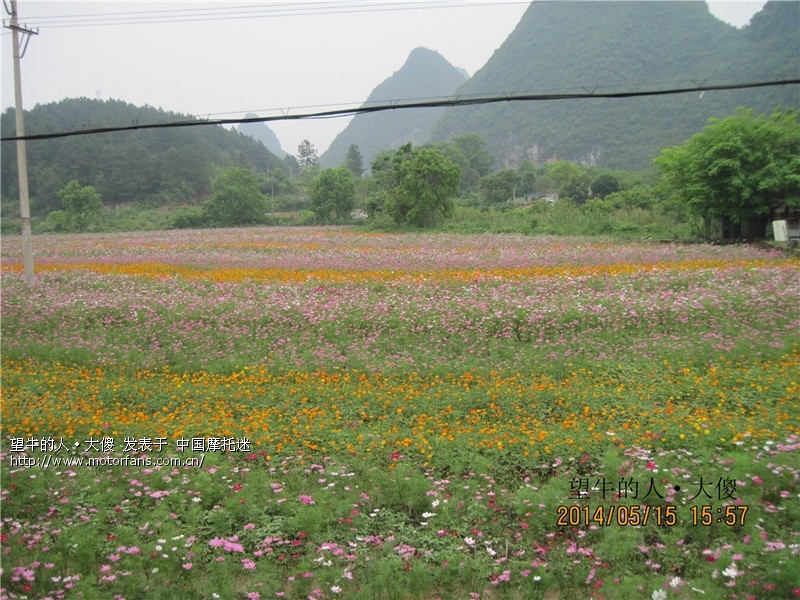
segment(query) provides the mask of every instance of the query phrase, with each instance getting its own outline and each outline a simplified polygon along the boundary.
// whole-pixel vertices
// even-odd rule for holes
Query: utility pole
[[[30,287],[35,282],[30,219],[29,196],[26,150],[25,139],[18,139],[17,144],[18,180],[20,196],[20,211],[22,223],[23,253],[24,270],[26,282]],[[17,137],[25,137],[24,118],[21,89],[20,60],[24,54],[31,36],[39,33],[19,26],[16,0],[10,0],[10,9],[4,0],[4,5],[11,18],[10,24],[5,27],[12,30],[12,35],[14,70],[16,131]],[[24,37],[24,46],[21,53],[19,36],[20,32]]]

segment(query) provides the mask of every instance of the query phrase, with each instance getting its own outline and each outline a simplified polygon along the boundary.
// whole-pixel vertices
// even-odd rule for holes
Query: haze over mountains
[[[280,142],[276,134],[264,123],[255,123],[243,123],[238,126],[239,132],[252,138],[262,143],[266,149],[280,158],[286,157],[287,153],[281,146]],[[256,118],[258,115],[251,113],[247,113],[244,118]]]
[[[376,154],[381,151],[396,148],[408,142],[421,145],[429,140],[438,120],[444,113],[444,109],[426,109],[420,108],[369,114],[357,114],[320,157],[320,164],[324,167],[336,166],[344,162],[350,144],[356,144],[362,154],[365,165],[369,165]],[[416,48],[410,54],[404,65],[372,91],[363,106],[385,104],[398,99],[407,100],[417,98],[424,99],[448,96],[467,80],[467,74],[452,65],[437,52],[424,48]]]
[[[589,2],[532,2],[513,32],[484,66],[470,79],[437,52],[417,47],[402,67],[373,90],[364,105],[402,100],[528,93],[650,90],[800,78],[800,2],[769,1],[747,26],[739,30],[713,17],[704,2],[661,1],[657,2],[625,2],[598,0]],[[538,163],[555,158],[616,168],[643,168],[663,148],[678,144],[705,126],[709,118],[732,115],[740,105],[766,113],[777,107],[800,107],[797,85],[655,97],[508,103],[444,109],[419,109],[356,115],[319,159],[323,168],[342,164],[350,144],[357,144],[368,166],[376,153],[410,142],[417,144],[447,140],[472,132],[483,137],[500,166],[514,166],[524,159]]]
[[[374,89],[366,104],[403,99],[533,93],[611,91],[680,88],[800,77],[800,2],[768,2],[741,31],[713,17],[705,2],[670,2],[565,1],[531,3],[517,27],[481,70],[458,86],[458,70],[437,53],[421,48],[414,50],[403,68]],[[679,143],[705,126],[709,118],[732,115],[740,105],[766,113],[778,106],[797,107],[800,103],[797,85],[790,86],[614,100],[602,99],[513,103],[357,115],[322,156],[322,166],[340,165],[350,144],[358,145],[367,166],[377,151],[396,148],[406,142],[420,143],[442,141],[471,132],[483,137],[500,165],[513,166],[525,158],[537,163],[556,158],[617,168],[642,168],[662,149]]]
[[[714,18],[703,2],[533,2],[514,31],[481,70],[455,92],[462,96],[517,92],[578,91],[668,88],[800,77],[800,2],[768,2],[741,31]],[[800,103],[797,85],[747,90],[616,100],[585,100],[512,103],[449,109],[434,131],[432,140],[445,140],[467,132],[481,134],[500,163],[512,165],[525,158],[538,162],[556,158],[612,167],[633,168],[646,166],[659,149],[679,143],[704,126],[709,117],[731,115],[739,105],[771,112],[778,105],[797,107]]]
[[[744,29],[737,29],[713,17],[704,2],[623,2],[595,1],[532,2],[513,32],[471,79],[434,50],[415,48],[403,66],[374,89],[364,103],[505,93],[630,90],[747,82],[800,77],[800,1],[769,1]],[[537,163],[557,158],[615,168],[645,168],[660,149],[680,143],[705,126],[709,117],[726,117],[742,105],[766,113],[778,106],[800,108],[800,90],[794,85],[756,89],[615,100],[604,99],[510,103],[443,109],[396,110],[354,117],[319,159],[323,167],[341,165],[351,143],[359,146],[367,169],[375,153],[405,144],[445,141],[470,132],[482,136],[500,166],[514,166],[525,158]],[[152,130],[32,142],[27,145],[34,209],[44,211],[57,204],[56,192],[71,179],[97,186],[108,203],[123,203],[143,197],[198,198],[208,191],[213,170],[240,163],[264,171],[280,166],[285,152],[266,123],[242,125],[239,133],[216,127]],[[190,119],[188,116],[119,101],[82,98],[38,105],[25,113],[28,134],[103,126]],[[3,144],[1,191],[6,199],[16,195],[16,146]],[[1,121],[3,136],[14,135],[13,109],[6,110]]]

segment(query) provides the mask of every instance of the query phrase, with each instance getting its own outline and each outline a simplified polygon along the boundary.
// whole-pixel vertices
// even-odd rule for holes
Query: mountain
[[[61,206],[58,191],[74,178],[83,186],[94,186],[106,204],[121,204],[131,202],[156,202],[195,201],[211,192],[211,183],[216,172],[229,166],[246,166],[262,172],[282,167],[280,159],[251,138],[218,126],[203,126],[138,130],[30,141],[26,142],[32,214],[44,214]],[[75,98],[47,104],[40,104],[25,112],[26,134],[34,134],[137,124],[141,125],[196,120],[192,116],[168,112],[149,106],[140,107],[122,101]],[[3,159],[0,165],[0,194],[5,202],[18,196],[16,144],[3,144]],[[13,136],[16,130],[13,107],[1,114],[0,127],[3,136]]]
[[[364,164],[367,168],[376,154],[381,151],[394,149],[408,142],[418,144],[427,142],[436,123],[442,115],[442,109],[409,109],[395,112],[389,111],[372,114],[367,113],[354,116],[348,125],[333,141],[330,146],[319,158],[320,166],[331,167],[343,164],[350,145],[356,143],[362,155]],[[466,74],[452,65],[437,52],[420,47],[413,50],[403,66],[371,92],[364,106],[385,103],[398,100],[433,98],[448,96],[467,79]]]
[[[770,1],[741,31],[711,16],[705,2],[661,1],[656,2],[572,1],[533,1],[512,33],[481,70],[457,90],[456,96],[495,95],[511,91],[518,93],[577,92],[639,90],[769,80],[800,76],[800,2]],[[556,158],[617,168],[645,167],[661,148],[677,144],[704,127],[709,117],[723,117],[734,113],[738,105],[769,112],[777,106],[797,107],[800,102],[797,85],[744,90],[618,99],[593,99],[502,103],[447,109],[431,136],[435,140],[447,140],[470,132],[481,135],[500,164],[513,165],[526,158],[538,162]]]
[[[239,132],[252,138],[262,143],[267,150],[280,158],[284,158],[287,154],[282,148],[276,134],[264,123],[253,122],[255,123],[241,123],[238,128]],[[244,118],[256,118],[258,115],[251,113],[247,113]]]

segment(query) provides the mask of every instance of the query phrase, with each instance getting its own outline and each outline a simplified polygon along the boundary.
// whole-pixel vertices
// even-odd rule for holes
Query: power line
[[[505,102],[521,102],[586,99],[614,99],[671,95],[690,93],[757,88],[800,84],[800,79],[784,79],[780,80],[714,85],[697,85],[693,87],[609,92],[600,92],[596,91],[528,94],[521,94],[510,92],[497,95],[447,98],[438,100],[406,101],[391,101],[387,104],[369,105],[308,113],[279,115],[262,117],[211,119],[117,126],[17,136],[1,137],[0,141],[33,140],[40,140],[136,130],[174,128],[209,125],[231,125],[236,124],[329,118],[351,116],[359,114],[419,108],[437,108],[478,105]]]
[[[42,16],[35,18],[35,23],[42,28],[58,28],[175,23],[244,19],[308,16],[397,11],[463,8],[500,5],[528,4],[528,0],[500,0],[493,2],[482,0],[408,0],[401,2],[351,0],[351,1],[317,2],[291,2],[262,5],[246,4],[247,5],[198,8],[171,9],[114,13],[85,13]]]

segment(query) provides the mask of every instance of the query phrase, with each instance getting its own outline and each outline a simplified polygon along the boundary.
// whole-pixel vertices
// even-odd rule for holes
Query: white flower
[[[681,578],[676,576],[669,583],[670,587],[674,589],[678,587],[683,583]]]
[[[666,600],[667,596],[667,592],[663,589],[659,589],[654,591],[651,596],[652,600]]]
[[[537,582],[541,580],[542,579],[541,576],[536,575],[536,576],[533,577],[533,581]]]
[[[432,502],[432,507],[435,508],[439,505],[440,502],[439,499],[434,499]]]
[[[422,514],[422,517],[425,519],[429,519],[437,515],[435,514],[437,513],[426,512]]]
[[[330,588],[330,591],[335,594],[339,594],[341,592],[341,588],[338,586],[335,585]]]
[[[475,540],[474,539],[470,537],[466,537],[465,539],[464,537],[464,541],[467,545],[472,546],[475,544]]]
[[[738,570],[735,564],[731,564],[728,568],[723,571],[722,574],[727,577],[734,578],[741,574]]]

